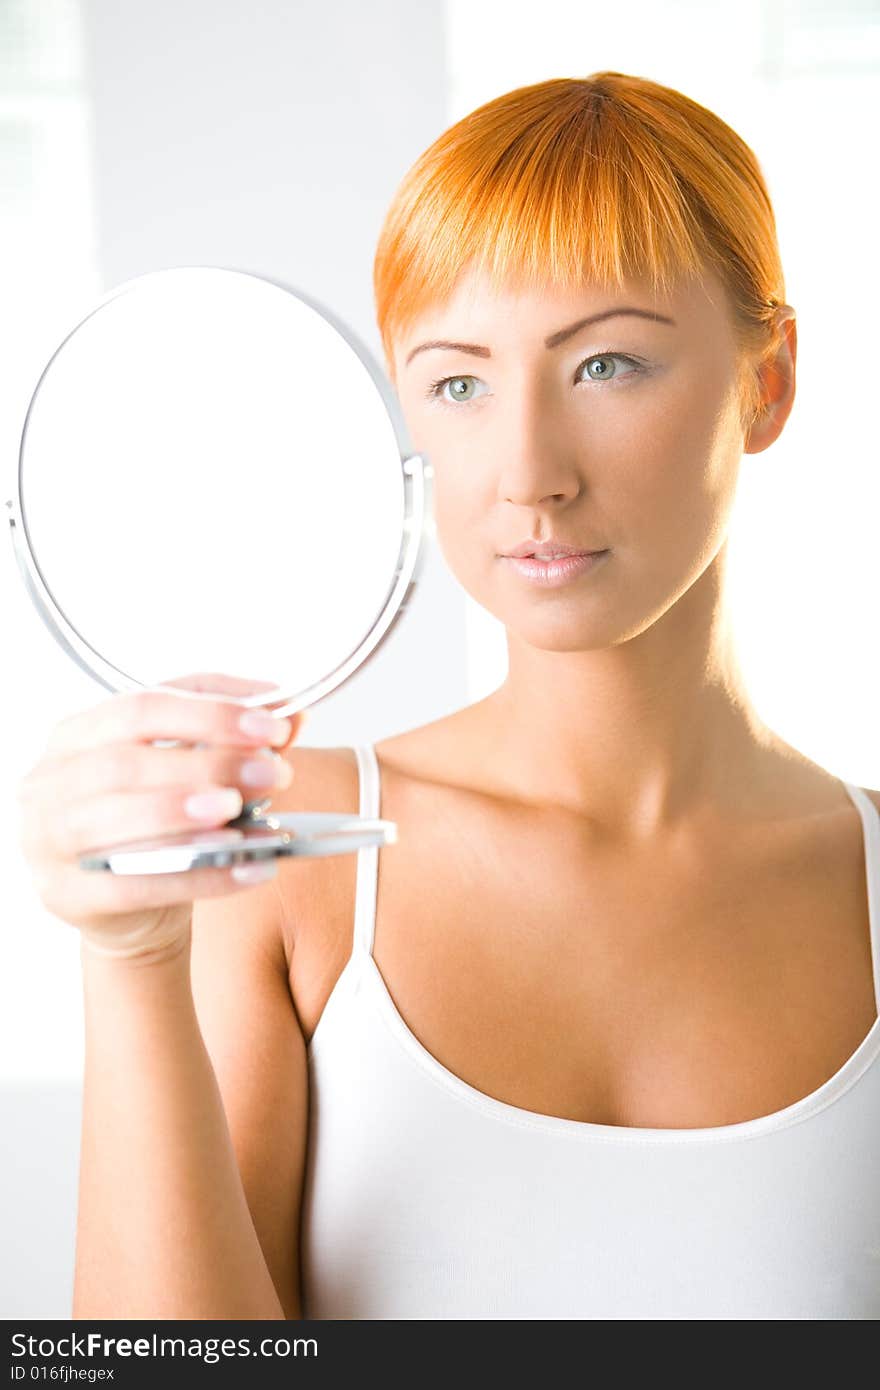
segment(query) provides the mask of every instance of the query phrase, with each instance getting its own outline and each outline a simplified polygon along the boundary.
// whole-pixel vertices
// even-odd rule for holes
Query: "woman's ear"
[[[752,421],[745,429],[744,453],[759,453],[771,445],[781,433],[792,408],[795,394],[796,376],[797,337],[795,311],[791,306],[781,305],[777,311],[777,321],[780,331],[780,339],[774,354],[756,370],[760,386],[761,403]]]

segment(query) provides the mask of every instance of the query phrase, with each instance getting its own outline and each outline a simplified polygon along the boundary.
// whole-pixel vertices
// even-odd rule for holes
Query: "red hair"
[[[741,363],[744,420],[752,417],[761,404],[755,366],[770,356],[781,339],[774,314],[785,293],[773,210],[760,166],[749,145],[715,114],[679,92],[645,79],[606,70],[584,78],[557,78],[513,90],[481,106],[444,131],[407,172],[394,197],[380,232],[374,263],[374,296],[377,321],[390,375],[394,379],[392,344],[430,304],[447,299],[466,264],[490,276],[494,287],[512,281],[575,288],[587,279],[620,289],[626,276],[647,277],[655,292],[668,292],[676,279],[716,270],[727,291]]]

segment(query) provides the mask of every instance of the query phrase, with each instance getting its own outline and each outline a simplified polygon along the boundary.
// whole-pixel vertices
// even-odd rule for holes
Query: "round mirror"
[[[40,615],[70,656],[110,691],[159,686],[187,671],[269,675],[275,686],[239,700],[287,715],[314,704],[339,686],[375,652],[406,605],[422,567],[424,531],[430,519],[430,465],[410,451],[396,399],[380,368],[346,325],[301,292],[249,272],[188,266],[144,275],[115,289],[65,337],[39,378],[23,426],[16,498],[6,503],[20,572]],[[266,801],[246,803],[242,815],[219,832],[202,832],[83,855],[81,867],[124,873],[171,872],[281,854],[312,856],[348,852],[394,839],[393,823],[327,814],[272,816]],[[205,697],[176,687],[180,699]]]

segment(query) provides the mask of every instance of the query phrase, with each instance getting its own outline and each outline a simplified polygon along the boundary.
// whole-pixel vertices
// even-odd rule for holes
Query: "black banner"
[[[6,1322],[6,1371],[0,1371],[0,1382],[12,1387],[94,1385],[121,1387],[156,1387],[167,1375],[173,1384],[224,1386],[229,1383],[287,1387],[337,1382],[340,1373],[387,1375],[402,1371],[408,1378],[447,1373],[456,1376],[510,1368],[521,1374],[534,1358],[534,1370],[547,1372],[559,1355],[578,1354],[572,1325],[570,1342],[555,1323],[551,1341],[539,1323],[450,1322],[392,1321],[164,1321],[112,1320],[103,1321],[10,1320]]]

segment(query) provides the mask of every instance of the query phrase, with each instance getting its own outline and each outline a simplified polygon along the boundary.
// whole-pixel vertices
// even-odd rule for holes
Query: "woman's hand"
[[[253,871],[238,878],[235,868],[209,867],[158,875],[122,875],[79,868],[78,857],[92,849],[221,826],[240,814],[244,800],[260,799],[291,780],[290,763],[265,751],[284,748],[302,730],[304,711],[286,719],[227,700],[207,698],[212,693],[238,696],[274,688],[272,684],[216,675],[196,675],[164,683],[201,693],[199,698],[182,697],[158,688],[118,694],[55,725],[41,759],[19,784],[18,799],[22,814],[20,840],[41,900],[49,912],[79,929],[84,946],[100,954],[149,961],[175,954],[189,940],[193,900],[240,891],[242,883],[258,881]],[[263,765],[266,780],[251,783],[245,765],[256,762]],[[181,740],[184,747],[153,747],[150,740]],[[245,731],[241,718],[268,724]]]

